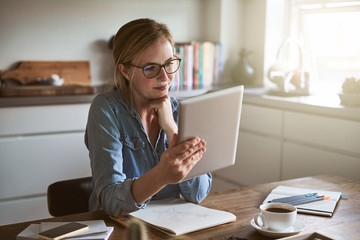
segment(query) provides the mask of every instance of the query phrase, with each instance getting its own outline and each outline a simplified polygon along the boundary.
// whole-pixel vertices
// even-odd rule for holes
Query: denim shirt
[[[185,200],[196,203],[201,202],[207,195],[211,187],[212,177],[210,173],[176,184],[170,184],[166,186],[155,195],[140,206],[136,204],[131,192],[131,188],[133,181],[143,175],[159,163],[161,154],[168,148],[168,141],[165,132],[161,129],[154,149],[151,144],[140,117],[136,110],[128,105],[123,98],[119,90],[116,90],[111,92],[100,94],[95,97],[90,107],[87,126],[85,134],[85,143],[89,151],[93,182],[93,191],[90,197],[89,204],[90,211],[100,210],[104,210],[106,214],[114,216],[123,215],[146,207],[146,204],[152,199],[158,199],[183,196]],[[178,118],[178,100],[171,97],[171,102],[175,121],[177,124]]]

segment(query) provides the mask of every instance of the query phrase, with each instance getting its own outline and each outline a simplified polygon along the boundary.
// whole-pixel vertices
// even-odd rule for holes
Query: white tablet
[[[189,173],[184,180],[188,179],[229,166],[233,165],[235,162],[242,105],[244,86],[237,86],[209,93],[194,97],[181,100],[179,104],[178,142],[182,142],[197,136],[206,141],[206,151],[202,158]]]

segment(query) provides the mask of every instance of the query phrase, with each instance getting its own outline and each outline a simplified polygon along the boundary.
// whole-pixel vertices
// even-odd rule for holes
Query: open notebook
[[[145,208],[129,214],[132,216],[142,220],[153,227],[170,235],[176,236],[227,223],[232,222],[236,220],[236,216],[232,213],[208,208],[179,199],[171,198],[170,199],[156,200],[151,201]]]
[[[284,186],[279,186],[272,190],[263,203],[266,203],[274,199],[293,196],[304,194],[312,193],[316,193],[319,195],[329,196],[331,198],[328,200],[324,200],[297,205],[298,212],[303,213],[315,214],[316,215],[332,216],[334,212],[337,203],[341,196],[341,192],[337,192],[320,190],[301,188],[292,187]]]

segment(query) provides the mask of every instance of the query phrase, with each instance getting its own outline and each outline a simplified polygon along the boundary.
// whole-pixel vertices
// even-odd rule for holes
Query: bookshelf
[[[180,97],[188,97],[205,93],[213,88],[213,86],[220,83],[224,67],[223,54],[223,46],[220,42],[202,41],[194,41],[187,43],[176,43],[175,48],[175,52],[178,57],[182,59],[179,70],[177,72],[172,86],[170,90],[171,94]]]

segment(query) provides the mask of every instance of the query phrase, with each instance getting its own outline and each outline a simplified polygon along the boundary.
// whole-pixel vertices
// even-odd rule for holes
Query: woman
[[[211,174],[206,174],[186,181],[182,181],[206,151],[205,142],[197,137],[182,143],[177,143],[178,100],[168,97],[168,91],[181,60],[174,55],[174,43],[170,32],[167,26],[150,19],[139,19],[128,23],[119,29],[113,41],[113,55],[115,62],[115,81],[117,89],[111,92],[98,95],[92,102],[89,112],[85,141],[90,156],[93,181],[93,192],[89,201],[90,211],[102,209],[109,215],[119,216],[145,207],[150,200],[171,197],[183,197],[188,201],[197,203],[202,201],[207,195],[211,187]]]

